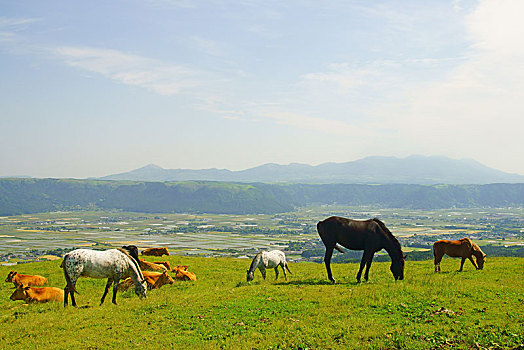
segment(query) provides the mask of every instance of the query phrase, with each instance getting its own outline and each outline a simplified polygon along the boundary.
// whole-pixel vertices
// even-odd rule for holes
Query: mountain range
[[[100,180],[121,180],[166,182],[171,181],[217,181],[240,182],[327,184],[339,183],[344,184],[478,184],[501,183],[524,183],[524,175],[508,173],[488,167],[472,159],[453,159],[442,156],[426,156],[414,155],[404,158],[377,156],[368,157],[353,161],[341,163],[325,163],[314,166],[305,164],[293,163],[286,165],[270,163],[240,171],[235,171],[214,168],[197,170],[187,169],[167,169],[151,164],[128,172],[101,177]]]

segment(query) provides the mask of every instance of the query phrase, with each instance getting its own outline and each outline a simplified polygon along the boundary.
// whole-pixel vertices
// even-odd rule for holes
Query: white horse
[[[61,265],[67,283],[64,289],[64,306],[68,305],[68,294],[70,294],[73,306],[77,306],[74,296],[76,282],[80,276],[96,278],[108,278],[104,293],[101,299],[100,305],[102,305],[107,294],[111,284],[113,284],[113,297],[112,301],[116,306],[116,296],[118,283],[120,279],[131,278],[135,285],[135,293],[142,299],[146,298],[146,282],[138,263],[125,249],[112,249],[104,251],[98,251],[87,249],[76,249],[65,255]]]
[[[287,280],[286,268],[289,273],[291,272],[286,261],[285,255],[282,251],[276,250],[267,252],[263,251],[258,253],[253,259],[250,267],[247,271],[247,280],[248,282],[254,279],[254,273],[257,268],[259,269],[264,279],[266,278],[266,268],[274,268],[277,280],[279,275],[278,266],[280,266],[284,273],[285,279]]]

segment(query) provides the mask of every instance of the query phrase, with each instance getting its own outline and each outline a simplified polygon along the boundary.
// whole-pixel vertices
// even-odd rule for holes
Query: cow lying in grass
[[[165,262],[152,262],[155,264],[159,265],[163,265],[168,271],[171,270],[171,267],[169,262],[167,261],[163,261]]]
[[[53,287],[31,287],[20,284],[13,293],[10,298],[10,299],[14,301],[19,300],[23,300],[27,303],[43,303],[51,301],[58,301],[62,302],[64,299],[64,293],[62,289]]]
[[[37,275],[27,275],[19,274],[15,271],[10,271],[5,281],[6,282],[12,282],[16,288],[17,287],[22,284],[26,286],[42,286],[48,282],[47,278]]]
[[[188,267],[189,266],[183,266],[179,265],[171,271],[176,273],[176,274],[175,278],[178,280],[189,281],[187,280],[196,281],[196,276],[194,273],[187,271]]]
[[[148,262],[143,259],[139,259],[139,261],[140,267],[142,271],[155,271],[160,272],[167,271],[166,267],[162,264],[160,264]]]
[[[147,285],[148,290],[157,289],[167,284],[173,284],[174,280],[167,274],[167,271],[162,272],[162,273],[146,271],[142,271]],[[118,284],[118,291],[126,291],[129,287],[133,285],[133,281],[129,278],[128,278]]]
[[[168,249],[165,247],[161,247],[163,248],[147,248],[143,250],[142,251],[142,255],[156,256],[169,255]]]

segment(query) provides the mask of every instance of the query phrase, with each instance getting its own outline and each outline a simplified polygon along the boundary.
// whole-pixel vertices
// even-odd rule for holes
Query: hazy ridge
[[[477,184],[500,183],[517,183],[524,182],[524,175],[506,173],[483,165],[475,160],[467,159],[458,160],[440,156],[424,156],[414,155],[404,158],[375,156],[344,163],[326,163],[315,166],[296,163],[285,165],[270,163],[240,171],[233,171],[225,169],[204,169],[200,170],[184,169],[165,169],[153,164],[124,173],[105,176],[100,178],[104,180],[161,181],[220,181],[253,182],[319,183],[370,184]]]

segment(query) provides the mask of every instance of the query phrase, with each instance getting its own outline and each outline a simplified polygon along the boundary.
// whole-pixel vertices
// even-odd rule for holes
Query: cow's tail
[[[69,291],[73,291],[75,293],[79,294],[76,289],[71,280],[66,268],[66,263],[65,263],[69,256],[70,255],[66,254],[60,266],[63,269],[65,278],[66,279],[66,283]]]

